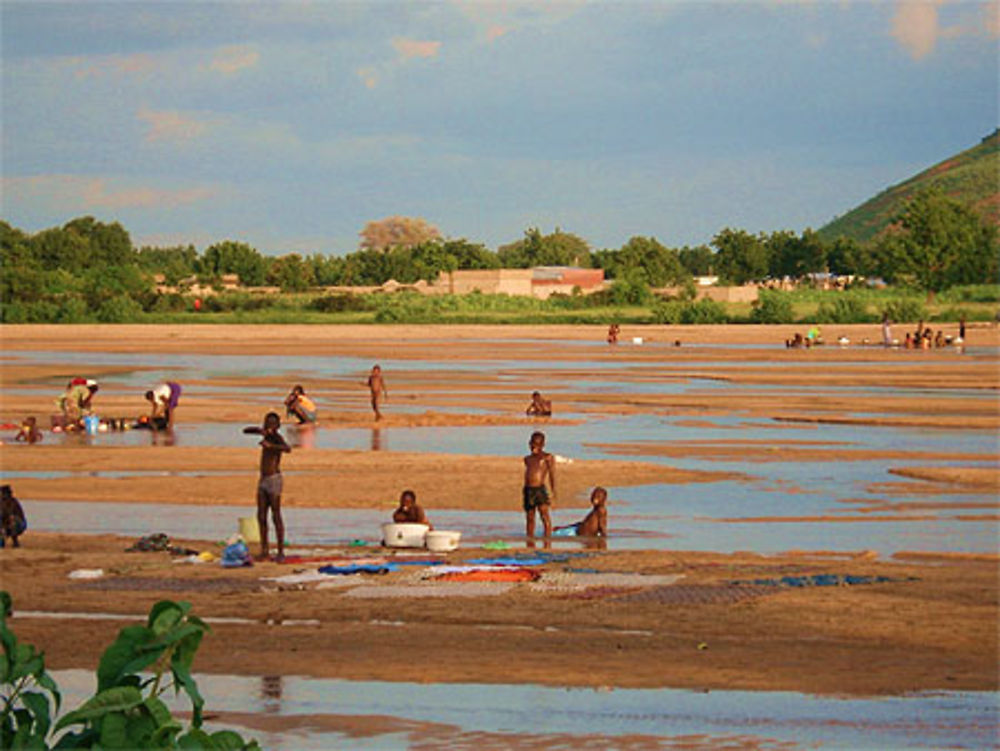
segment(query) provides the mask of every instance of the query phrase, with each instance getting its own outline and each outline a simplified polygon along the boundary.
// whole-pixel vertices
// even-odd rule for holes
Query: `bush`
[[[344,294],[332,294],[315,298],[307,304],[308,308],[319,312],[328,313],[369,310],[370,306],[364,297],[350,293]]]
[[[69,296],[60,302],[57,317],[59,323],[79,323],[86,322],[92,319],[91,311],[83,299],[77,296]]]
[[[676,325],[681,322],[682,310],[686,304],[678,301],[667,301],[655,305],[652,310],[652,315],[654,323],[668,325]]]
[[[791,299],[789,295],[783,292],[774,290],[762,290],[757,301],[754,301],[750,319],[755,323],[768,324],[787,324],[795,321]]]
[[[816,313],[815,320],[820,323],[840,323],[844,324],[873,322],[876,318],[869,314],[866,303],[860,298],[853,295],[841,294],[834,300],[833,304],[826,302],[821,303]]]
[[[940,293],[939,297],[941,301],[950,303],[963,302],[996,303],[1000,302],[1000,284],[982,284],[980,285],[966,285],[953,287]]]
[[[723,304],[709,298],[704,298],[696,302],[683,305],[681,312],[681,324],[715,324],[727,322],[727,314]]]
[[[118,295],[101,303],[96,313],[97,320],[102,323],[119,323],[134,322],[142,316],[143,311],[141,305],[128,295]]]
[[[927,312],[924,306],[919,300],[912,298],[903,298],[901,299],[893,300],[884,305],[881,311],[882,315],[888,315],[889,319],[894,322],[913,322],[927,319]]]

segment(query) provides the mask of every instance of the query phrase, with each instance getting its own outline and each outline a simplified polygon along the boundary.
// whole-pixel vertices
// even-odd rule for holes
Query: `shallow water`
[[[667,748],[683,739],[691,750],[733,747],[742,740],[764,748],[803,749],[980,749],[996,747],[997,696],[989,693],[955,692],[871,699],[823,698],[788,692],[692,691],[669,689],[571,689],[533,685],[388,683],[273,676],[252,677],[196,674],[209,717],[222,712],[221,718],[208,720],[209,729],[239,726],[239,713],[251,713],[259,730],[240,728],[245,737],[254,737],[267,749],[405,749],[415,747],[466,749],[486,746],[510,748]],[[94,690],[93,673],[70,669],[53,673],[63,692],[65,708],[74,708]],[[171,698],[172,709],[184,711],[190,706]]]
[[[912,464],[946,466],[957,462],[926,459],[915,454],[997,454],[999,438],[991,431],[883,427],[874,425],[795,424],[741,415],[675,416],[662,412],[625,415],[559,414],[582,421],[571,425],[536,423],[546,434],[549,451],[573,459],[635,459],[687,469],[736,473],[746,480],[618,488],[612,475],[603,481],[611,490],[611,548],[783,551],[788,549],[875,550],[886,555],[900,550],[994,552],[1000,528],[996,519],[960,520],[996,512],[996,497],[992,493],[890,494],[882,484],[906,485],[887,469]],[[140,388],[168,372],[198,379],[232,376],[310,373],[345,376],[365,373],[371,363],[361,358],[294,356],[264,359],[254,356],[15,352],[7,355],[34,361],[121,365],[126,370],[108,379],[110,388]],[[221,539],[235,530],[235,517],[252,514],[254,466],[246,467],[248,507],[192,508],[55,504],[34,498],[30,519],[34,529],[119,533],[133,537],[159,530],[176,537],[189,536],[194,528]],[[295,447],[520,457],[533,426],[345,428],[323,425],[314,430],[284,429]],[[477,360],[448,363],[448,369],[482,372],[512,383],[543,370],[558,368],[566,374],[561,388],[596,393],[710,393],[720,387],[757,394],[767,389],[684,376],[647,381],[649,365],[587,359],[588,347],[603,352],[597,344],[581,343],[582,359],[570,362]],[[596,444],[793,441],[799,440],[852,450],[913,452],[913,460],[832,461],[800,458],[793,452],[774,451],[774,461],[668,457],[617,454]],[[236,423],[182,423],[170,438],[146,430],[46,437],[47,442],[102,445],[253,446],[257,438],[244,436]],[[310,545],[358,539],[377,541],[384,512],[285,509],[291,535]],[[524,521],[516,498],[509,512],[431,511],[435,524],[462,530],[468,542],[502,539],[520,542]],[[911,500],[934,503],[938,508],[917,513],[887,511],[869,515],[890,520],[869,520],[857,512],[860,503],[898,503]],[[104,472],[98,469],[78,477],[146,477],[210,475],[206,472],[149,473]],[[445,373],[434,362],[382,360],[387,367]],[[257,403],[276,402],[285,395],[273,389],[248,388],[247,398]],[[982,396],[969,389],[940,390],[940,396],[958,401]],[[664,357],[655,367],[691,369],[698,363],[670,360],[663,344]],[[556,525],[577,521],[581,511],[555,509]],[[55,472],[8,473],[7,478],[68,476]],[[900,355],[899,367],[922,367],[921,358]],[[418,401],[390,408],[413,413],[428,409]],[[961,503],[993,503],[993,508],[962,510]],[[877,395],[879,390],[842,387],[846,393]],[[210,385],[190,387],[214,394],[225,387]],[[806,358],[781,366],[816,365]],[[765,523],[751,521],[763,517],[790,519]],[[433,411],[490,411],[433,407]],[[809,385],[797,385],[796,394],[810,393]],[[958,368],[968,359],[957,355],[952,361]],[[128,370],[142,367],[164,368],[156,371]],[[286,471],[289,482],[294,484],[296,472]],[[851,521],[821,521],[851,516]]]

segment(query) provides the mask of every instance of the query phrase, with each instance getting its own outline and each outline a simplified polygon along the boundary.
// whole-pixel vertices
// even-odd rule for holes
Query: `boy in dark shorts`
[[[552,529],[550,514],[551,504],[556,495],[554,472],[555,461],[552,455],[544,451],[545,437],[543,433],[536,431],[531,436],[529,443],[530,453],[524,457],[525,471],[523,493],[523,506],[526,516],[526,535],[533,539],[535,530],[535,510],[542,519],[545,539],[551,537]],[[553,493],[550,501],[545,485],[547,479]]]
[[[14,496],[10,485],[3,485],[0,489],[0,549],[5,546],[6,538],[10,537],[13,547],[21,547],[18,538],[27,528],[25,515],[20,503]]]
[[[366,384],[370,392],[371,404],[376,422],[382,419],[382,414],[380,410],[381,402],[388,397],[385,381],[380,365],[375,364],[372,368],[368,378]]]
[[[257,516],[260,533],[261,549],[257,560],[265,560],[269,557],[268,526],[267,512],[270,507],[277,539],[277,560],[284,561],[284,527],[280,505],[283,482],[280,468],[281,454],[290,452],[291,448],[279,432],[280,418],[276,412],[270,412],[265,416],[262,428],[255,426],[244,428],[243,433],[262,435],[262,439],[259,444],[262,448],[260,462],[260,475],[257,492]]]

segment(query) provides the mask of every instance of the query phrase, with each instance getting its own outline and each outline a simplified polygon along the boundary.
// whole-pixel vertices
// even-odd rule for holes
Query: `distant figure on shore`
[[[804,338],[801,333],[796,332],[793,337],[785,342],[787,348],[800,348],[808,346]]]
[[[523,508],[526,515],[526,533],[528,538],[533,538],[535,533],[535,516],[536,510],[543,521],[545,539],[551,538],[552,528],[550,513],[552,501],[556,495],[554,471],[555,461],[553,455],[544,451],[545,435],[537,431],[531,435],[529,443],[530,453],[523,458],[525,469],[523,495]],[[552,498],[551,500],[546,489],[546,480],[551,488]]]
[[[317,409],[315,403],[306,394],[303,387],[297,384],[293,387],[291,391],[284,401],[286,408],[286,417],[294,417],[300,425],[308,423],[311,424],[317,422]]]
[[[934,340],[934,344],[935,348],[940,348],[945,346],[945,340],[944,335],[942,330],[938,330],[935,336]]]
[[[26,518],[22,506],[13,494],[10,484],[5,484],[0,489],[0,548],[4,548],[7,538],[11,539],[13,547],[20,547],[19,538],[27,529]]]
[[[538,390],[532,393],[532,400],[526,410],[526,415],[531,416],[542,416],[547,417],[552,415],[551,401],[544,399]]]
[[[963,313],[960,318],[959,323],[959,338],[964,342],[966,335],[966,317]]]
[[[367,380],[366,384],[370,391],[371,403],[376,422],[382,419],[380,408],[383,399],[388,397],[387,389],[380,365],[375,364],[372,368]]]
[[[169,430],[173,428],[175,412],[178,405],[182,387],[176,382],[168,381],[157,386],[153,389],[145,392],[145,399],[151,403],[151,412],[148,419],[149,426],[155,430]]]
[[[884,348],[888,348],[892,346],[891,325],[888,313],[887,312],[883,314],[881,326],[883,343]]]
[[[21,425],[18,433],[15,437],[15,441],[33,444],[43,440],[43,434],[37,425],[37,419],[33,416],[28,416]]]
[[[620,327],[618,323],[614,323],[609,326],[607,336],[607,340],[608,344],[615,345],[618,341],[620,331]]]
[[[607,510],[606,506],[607,492],[603,487],[598,486],[593,489],[590,499],[592,508],[582,521],[576,523],[555,528],[554,535],[559,536],[574,535],[578,536],[595,537],[600,536],[604,538],[607,534]]]
[[[243,429],[243,433],[261,435],[260,474],[257,491],[257,517],[260,533],[260,553],[257,560],[266,560],[269,555],[268,528],[268,509],[270,509],[274,524],[277,541],[277,558],[279,562],[284,560],[284,527],[280,504],[283,485],[280,463],[282,454],[290,452],[291,448],[280,433],[280,416],[274,412],[269,412],[264,419],[262,427],[252,426]]]
[[[912,334],[909,332],[907,332],[905,337],[904,344],[904,349],[912,349],[914,345],[913,340]]]
[[[411,523],[426,524],[430,529],[434,529],[421,506],[417,504],[414,491],[408,489],[403,491],[400,497],[400,505],[393,513],[393,521],[396,523]]]

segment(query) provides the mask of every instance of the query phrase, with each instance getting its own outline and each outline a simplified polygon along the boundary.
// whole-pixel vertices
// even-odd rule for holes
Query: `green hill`
[[[821,228],[818,232],[822,239],[830,241],[841,235],[864,242],[876,236],[889,224],[891,219],[916,192],[931,187],[938,187],[946,194],[971,206],[978,211],[990,222],[1000,225],[1000,128],[982,140],[980,144],[946,160],[883,192]]]

